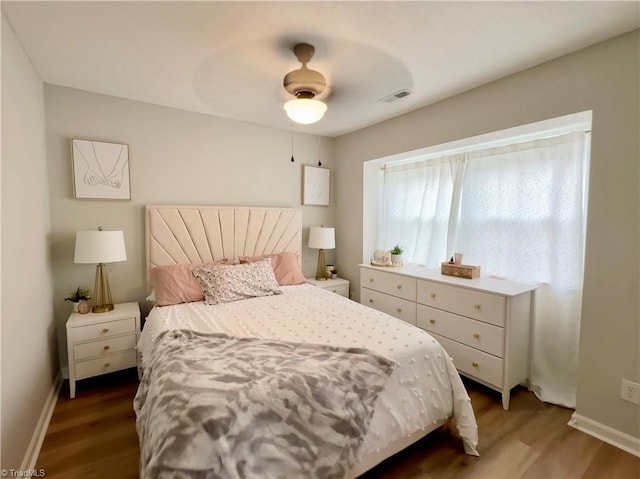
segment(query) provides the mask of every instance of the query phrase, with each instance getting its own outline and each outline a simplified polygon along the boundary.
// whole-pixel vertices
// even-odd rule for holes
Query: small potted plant
[[[81,303],[85,302],[92,298],[89,294],[89,290],[84,289],[79,286],[75,291],[70,294],[64,301],[69,301],[73,303],[73,312],[79,312],[79,307]]]
[[[395,245],[389,252],[391,255],[391,263],[395,265],[401,265],[402,263],[402,255],[404,251],[399,245]]]

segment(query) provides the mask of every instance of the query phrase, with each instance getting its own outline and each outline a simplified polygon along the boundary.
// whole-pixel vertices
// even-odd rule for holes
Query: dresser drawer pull
[[[436,293],[431,293],[430,296],[431,299],[435,299],[436,297]]]
[[[472,362],[472,365],[474,368],[478,368],[479,364],[476,362]]]
[[[400,308],[396,308],[396,310],[398,313],[402,312],[402,309]]]
[[[403,287],[401,285],[397,285],[396,287],[397,289],[401,289]]]
[[[331,291],[334,293],[338,292],[334,289]]]
[[[474,333],[473,336],[474,339],[478,339],[480,338],[480,334],[478,333]]]
[[[369,302],[372,303],[375,301],[373,299],[369,299]]]
[[[106,345],[103,347],[104,351],[108,351],[110,348],[110,346],[108,345]]]
[[[104,367],[107,368],[111,366],[111,363],[110,362],[106,362],[105,364],[104,362]]]
[[[109,331],[109,329],[107,328],[105,328],[101,331],[104,333],[108,333]]]
[[[475,310],[479,311],[481,309],[481,305],[479,304],[475,304],[474,307]]]
[[[373,282],[374,280],[374,278],[369,278],[369,282]]]
[[[431,324],[435,324],[436,322],[436,320],[434,319],[430,319],[429,322]]]

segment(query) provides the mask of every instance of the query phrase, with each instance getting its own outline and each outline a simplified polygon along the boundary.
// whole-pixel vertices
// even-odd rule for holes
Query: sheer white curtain
[[[455,217],[452,211],[458,211],[461,184],[466,160],[465,153],[452,156],[406,164],[386,166],[384,174],[383,208],[381,224],[380,247],[386,250],[397,244],[404,248],[403,258],[405,262],[429,265],[434,267],[439,264],[447,253],[451,239],[450,226]]]
[[[420,211],[431,211],[434,191],[448,192],[447,201],[451,208],[448,214],[440,213],[439,226],[436,243],[422,244],[424,232],[407,224],[399,237],[387,231],[393,243],[416,245],[411,249],[407,247],[406,260],[436,268],[456,251],[464,253],[464,263],[481,265],[483,274],[524,282],[539,284],[533,345],[533,390],[541,400],[574,408],[583,274],[586,179],[588,168],[588,136],[584,133],[572,133],[566,135],[468,153],[456,175],[447,170],[441,175],[451,184],[448,190],[435,181],[421,183],[431,193],[423,193],[427,204],[420,207]],[[391,213],[392,207],[409,189],[395,183],[395,174],[387,175],[388,166],[385,175],[384,211]],[[424,228],[429,229],[434,222],[428,215]],[[388,221],[384,227],[393,229],[394,221]],[[416,198],[420,195],[415,190],[410,198]],[[462,187],[452,187],[457,180]],[[442,239],[442,229],[446,231],[446,238]],[[386,194],[394,191],[396,198]],[[414,171],[412,179],[420,176]],[[422,168],[429,168],[425,161]]]

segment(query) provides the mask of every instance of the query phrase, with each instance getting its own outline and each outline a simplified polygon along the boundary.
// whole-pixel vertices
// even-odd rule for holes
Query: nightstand
[[[79,380],[131,367],[138,367],[138,374],[140,378],[140,370],[137,357],[136,346],[140,332],[140,310],[137,302],[129,302],[115,305],[112,311],[101,313],[90,313],[84,314],[72,313],[66,323],[69,370],[70,399],[75,397],[75,383]]]
[[[340,278],[334,279],[328,279],[324,281],[320,281],[313,278],[306,278],[307,282],[316,286],[333,292],[347,298],[349,297],[349,281],[345,279]]]

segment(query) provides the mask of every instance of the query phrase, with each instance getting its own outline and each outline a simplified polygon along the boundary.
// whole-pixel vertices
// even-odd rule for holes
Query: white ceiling
[[[576,50],[640,27],[640,3],[636,1],[614,2],[571,1],[567,2],[400,2],[260,2],[226,1],[52,2],[2,1],[2,10],[44,82],[270,126],[328,136],[338,136],[424,106]],[[323,73],[329,86],[320,96],[328,105],[328,112],[319,123],[305,126],[292,125],[281,105],[291,97],[282,86],[283,75],[300,66],[290,48],[299,41],[313,44],[317,52],[308,66]],[[401,89],[411,90],[412,95],[388,104],[379,100]]]

